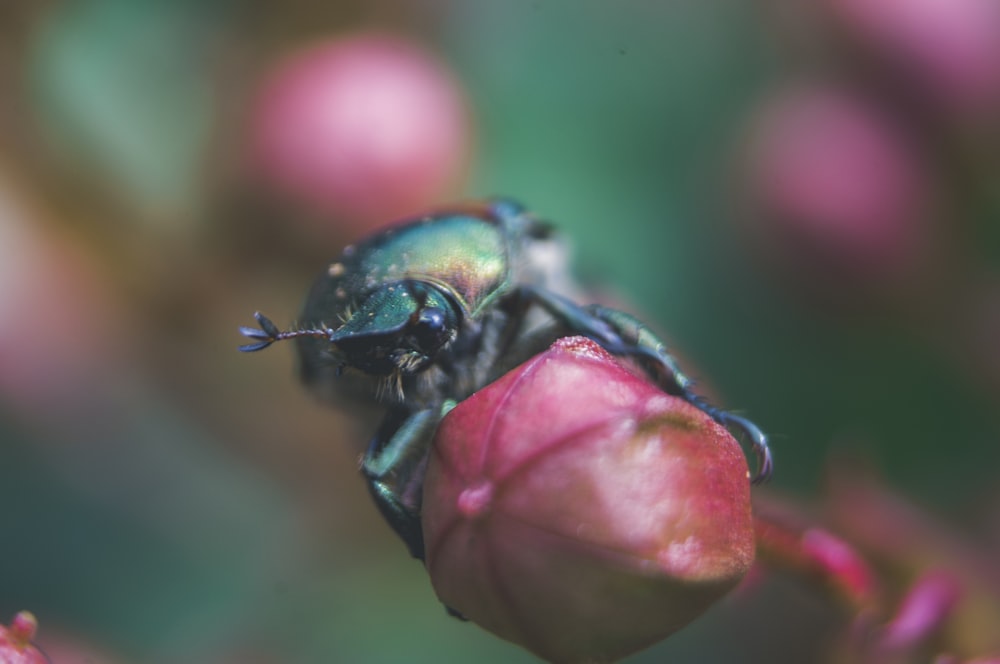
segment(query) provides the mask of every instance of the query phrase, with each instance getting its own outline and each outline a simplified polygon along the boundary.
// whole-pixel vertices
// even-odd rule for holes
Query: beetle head
[[[261,328],[242,327],[241,332],[256,342],[241,346],[240,350],[246,352],[258,351],[284,339],[310,337],[322,339],[328,342],[332,362],[340,368],[353,368],[370,375],[381,377],[398,377],[419,372],[432,364],[437,354],[455,338],[460,321],[457,307],[441,289],[426,282],[410,280],[384,284],[369,293],[337,328],[324,325],[281,331],[269,319],[258,312],[254,315]]]
[[[455,307],[447,296],[438,288],[425,282],[415,281],[401,281],[380,286],[366,297],[343,324],[329,335],[330,342],[335,346],[336,354],[345,366],[356,368],[370,375],[385,376],[416,373],[428,367],[440,351],[455,338],[460,320]]]

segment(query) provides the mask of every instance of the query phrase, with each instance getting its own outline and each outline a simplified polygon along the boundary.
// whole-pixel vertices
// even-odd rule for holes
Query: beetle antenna
[[[260,312],[255,312],[254,316],[260,327],[258,328],[243,326],[239,328],[242,335],[258,341],[254,343],[241,345],[238,349],[242,352],[253,352],[265,349],[277,341],[306,336],[329,339],[334,332],[331,328],[325,327],[293,329],[285,331],[280,330],[272,321]]]

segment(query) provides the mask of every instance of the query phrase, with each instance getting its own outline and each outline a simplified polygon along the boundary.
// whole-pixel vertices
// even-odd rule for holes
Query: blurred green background
[[[578,277],[643,314],[663,332],[715,401],[748,414],[773,436],[776,488],[812,497],[821,492],[824,463],[838,450],[863,455],[898,488],[968,530],[1000,536],[996,482],[1000,451],[1000,296],[995,267],[1000,251],[1000,162],[995,155],[997,125],[937,121],[930,111],[905,121],[929,139],[917,150],[946,194],[946,212],[931,219],[947,257],[891,287],[790,268],[759,247],[741,159],[755,111],[784,82],[847,76],[859,55],[830,55],[848,47],[773,1],[413,0],[266,3],[253,1],[51,0],[0,6],[0,505],[0,621],[27,607],[39,616],[43,636],[87,641],[115,662],[530,662],[531,655],[444,615],[425,576],[379,519],[356,472],[356,457],[367,430],[346,415],[317,405],[296,383],[290,349],[241,356],[237,331],[258,308],[283,325],[294,319],[311,279],[357,232],[335,226],[316,231],[315,212],[263,189],[244,166],[255,89],[276,61],[303,45],[368,28],[399,34],[434,54],[455,77],[471,118],[468,165],[460,182],[428,202],[501,193],[515,196],[558,225],[573,244]],[[630,662],[810,661],[829,634],[828,606],[786,589],[724,603],[682,632]],[[872,68],[860,64],[865,89],[880,91]],[[807,619],[789,635],[790,617]]]

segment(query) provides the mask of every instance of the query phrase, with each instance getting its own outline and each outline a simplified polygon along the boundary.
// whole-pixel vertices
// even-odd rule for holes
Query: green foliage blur
[[[308,214],[260,191],[243,172],[248,106],[261,73],[297,46],[362,28],[399,33],[431,50],[453,71],[469,101],[474,135],[469,173],[453,197],[515,196],[558,225],[572,243],[581,281],[655,323],[714,400],[749,416],[773,436],[775,488],[813,498],[822,491],[824,464],[835,454],[859,455],[880,470],[891,484],[965,529],[1000,533],[1000,496],[995,487],[1000,456],[1000,335],[978,343],[988,311],[1000,331],[996,262],[1000,254],[1000,168],[994,158],[984,185],[936,163],[935,177],[961,183],[951,268],[933,290],[920,281],[886,296],[808,287],[810,276],[773,268],[748,236],[739,160],[750,117],[767,94],[784,80],[812,76],[769,1],[399,0],[270,3],[257,0],[50,0],[4,3],[0,10],[0,501],[0,622],[27,608],[39,616],[41,637],[85,641],[119,662],[480,662],[531,662],[532,656],[444,613],[422,571],[380,520],[355,469],[368,426],[317,403],[297,385],[290,348],[241,356],[237,331],[259,309],[283,324],[293,321],[310,281],[352,236],[334,229],[322,240],[296,219]],[[737,597],[631,662],[809,662],[831,633],[828,606],[787,589],[751,605]],[[789,634],[788,620],[805,619]]]

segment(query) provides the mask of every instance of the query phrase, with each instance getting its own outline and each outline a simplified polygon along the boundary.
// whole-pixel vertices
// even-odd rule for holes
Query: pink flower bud
[[[882,598],[882,590],[876,574],[870,564],[852,544],[829,531],[812,523],[812,519],[776,496],[762,498],[758,495],[755,505],[756,536],[759,560],[773,570],[791,573],[831,591],[854,612],[864,614],[878,607]]]
[[[457,184],[467,158],[469,127],[465,101],[451,73],[421,49],[397,37],[361,34],[322,42],[292,55],[271,72],[259,91],[251,120],[255,170],[283,194],[360,229],[428,207]]]
[[[725,429],[685,401],[669,395],[625,367],[590,340],[576,337],[563,340],[458,405],[441,423],[426,476],[423,515],[428,570],[439,599],[484,628],[553,662],[611,662],[663,639],[698,616],[742,579],[755,557],[747,462],[738,444]]]
[[[0,368],[0,401],[37,421],[50,422],[55,411],[80,404],[80,395],[93,389],[95,378],[107,375],[109,361],[120,353],[123,323],[101,271],[91,258],[64,237],[46,230],[47,220],[0,178]]]
[[[931,187],[920,163],[900,127],[863,99],[832,88],[815,87],[790,91],[766,104],[751,129],[748,159],[748,177],[755,202],[760,209],[757,229],[766,244],[776,247],[780,256],[806,271],[823,271],[861,283],[873,280],[877,283],[907,275],[922,260],[927,243],[925,217]]]
[[[934,106],[971,115],[993,114],[1000,109],[1000,5],[994,0],[825,0],[845,31],[870,52],[880,57],[896,71],[907,77],[922,89]]]
[[[902,600],[896,614],[884,628],[877,645],[878,649],[887,652],[899,652],[914,648],[927,642],[937,635],[952,614],[963,593],[961,582],[953,575],[943,570],[931,570],[918,579]]]
[[[26,611],[22,611],[13,618],[9,627],[0,626],[0,661],[4,664],[48,664],[48,661],[42,653],[31,644],[37,630],[37,621],[34,615]]]

